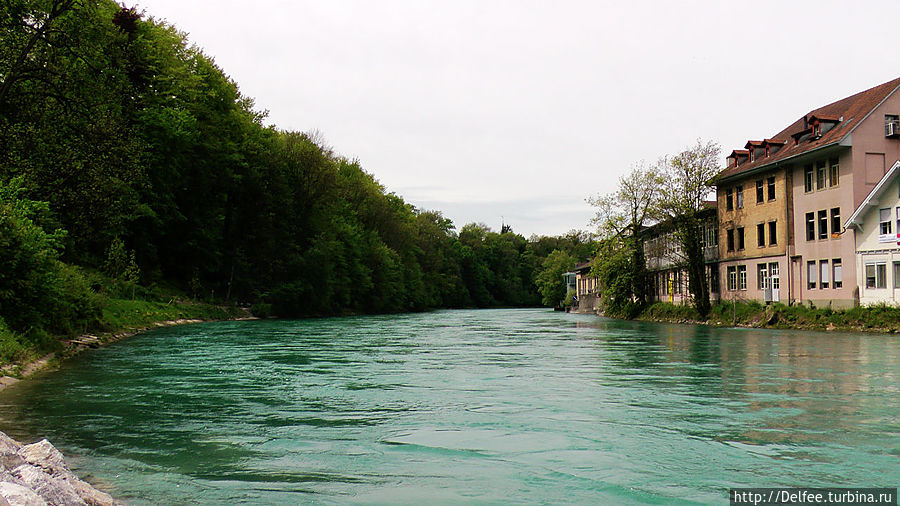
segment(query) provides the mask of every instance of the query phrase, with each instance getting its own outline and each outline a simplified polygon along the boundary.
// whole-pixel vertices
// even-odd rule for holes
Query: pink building
[[[717,183],[720,231],[720,272],[722,298],[770,300],[786,303],[811,302],[818,306],[848,307],[859,302],[854,236],[841,226],[900,157],[900,82],[899,78],[811,111],[781,131],[761,141],[749,141],[742,150],[735,150],[728,158],[728,167],[720,173]]]

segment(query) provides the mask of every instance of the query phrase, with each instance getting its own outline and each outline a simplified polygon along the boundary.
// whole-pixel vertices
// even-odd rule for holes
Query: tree
[[[709,291],[702,245],[703,229],[700,214],[705,208],[704,202],[713,190],[712,182],[719,171],[718,161],[720,154],[720,146],[712,141],[704,142],[698,140],[696,145],[674,156],[663,158],[658,165],[659,172],[668,183],[662,187],[659,207],[661,215],[673,222],[678,239],[682,246],[683,255],[682,264],[688,272],[688,286],[696,308],[701,317],[705,317],[710,311]]]
[[[537,274],[535,278],[535,283],[542,297],[542,302],[545,306],[558,307],[564,304],[567,287],[563,278],[563,274],[573,268],[576,262],[575,258],[564,250],[554,250],[545,258],[541,264],[542,269]]]
[[[134,251],[126,249],[124,242],[118,237],[111,242],[107,252],[107,258],[104,266],[105,272],[118,281],[126,284],[131,287],[131,296],[133,301],[134,295],[135,287],[140,275],[140,270],[137,264]]]
[[[613,284],[633,298],[635,308],[641,308],[647,301],[647,278],[642,237],[640,233],[646,224],[657,216],[662,179],[655,170],[643,163],[631,167],[631,171],[619,179],[619,186],[614,192],[589,199],[589,203],[596,207],[596,214],[592,221],[597,225],[602,242],[608,248],[614,245],[627,251],[627,261],[623,263],[618,255],[615,259],[621,269],[613,269],[610,274],[623,276]],[[604,268],[603,262],[611,257],[598,256],[599,262],[595,262],[591,275],[599,275]]]

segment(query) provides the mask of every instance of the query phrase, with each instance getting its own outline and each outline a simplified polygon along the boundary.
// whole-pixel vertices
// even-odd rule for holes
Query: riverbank
[[[113,499],[110,495],[95,488],[75,475],[69,468],[61,452],[45,439],[32,444],[24,445],[0,431],[0,504],[37,506],[48,505],[72,505],[115,506],[121,504]]]
[[[715,305],[706,319],[700,317],[692,306],[667,303],[655,303],[644,309],[635,319],[642,321],[709,325],[720,327],[735,327],[832,331],[873,332],[878,333],[900,333],[900,308],[884,305],[857,307],[845,310],[812,307],[804,305],[787,306],[783,304],[773,304],[767,305],[754,301],[747,302],[721,302]]]
[[[44,353],[39,353],[39,348],[23,354],[20,359],[0,366],[0,391],[37,372],[53,366],[61,361],[93,348],[97,348],[154,328],[210,321],[254,319],[247,309],[233,306],[221,306],[174,299],[166,303],[153,301],[116,299],[110,299],[103,309],[103,327],[96,332],[87,332],[71,338],[66,337],[55,340],[52,345],[53,349]]]

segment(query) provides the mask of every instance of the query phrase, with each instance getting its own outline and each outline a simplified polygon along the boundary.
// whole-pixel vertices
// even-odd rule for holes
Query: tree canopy
[[[33,315],[23,307],[46,308],[54,287],[62,286],[67,264],[104,271],[127,284],[174,284],[200,300],[262,305],[281,316],[297,316],[421,310],[440,307],[530,306],[542,303],[534,279],[553,250],[562,249],[583,258],[593,242],[581,233],[559,238],[524,237],[503,226],[499,233],[482,224],[468,224],[459,229],[438,211],[418,209],[386,189],[360,162],[333,152],[319,132],[284,131],[265,124],[265,115],[212,60],[174,27],[109,0],[11,0],[0,5],[0,183],[7,189],[0,197],[5,261],[15,276],[4,276],[0,314],[12,330],[24,332],[46,315]],[[40,220],[34,212],[14,211],[26,203],[40,209]],[[91,296],[77,288],[77,297]]]

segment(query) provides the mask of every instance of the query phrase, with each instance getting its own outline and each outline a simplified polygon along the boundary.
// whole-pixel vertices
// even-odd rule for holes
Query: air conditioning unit
[[[900,136],[900,122],[893,121],[885,124],[885,137],[895,137]]]

